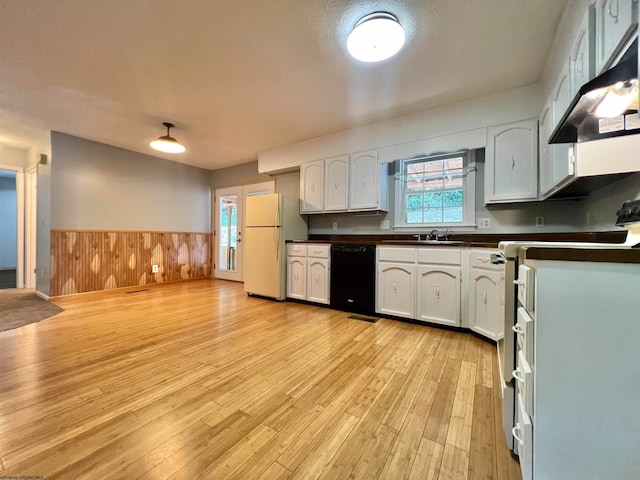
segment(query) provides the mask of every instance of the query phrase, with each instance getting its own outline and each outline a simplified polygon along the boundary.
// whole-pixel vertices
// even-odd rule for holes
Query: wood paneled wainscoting
[[[212,271],[212,235],[208,233],[107,231],[51,230],[51,296],[56,296],[126,287],[209,277]],[[157,273],[151,273],[154,263],[160,267]]]

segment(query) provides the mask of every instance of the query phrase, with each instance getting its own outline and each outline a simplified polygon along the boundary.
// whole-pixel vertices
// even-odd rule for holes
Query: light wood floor
[[[164,479],[225,478],[248,479],[324,478],[395,479],[519,479],[518,464],[507,451],[502,433],[495,347],[471,335],[383,319],[374,324],[347,318],[347,314],[320,307],[246,297],[239,283],[204,280],[151,287],[135,294],[122,291],[66,297],[56,302],[67,311],[38,323],[0,334],[0,475],[40,475],[47,479]]]

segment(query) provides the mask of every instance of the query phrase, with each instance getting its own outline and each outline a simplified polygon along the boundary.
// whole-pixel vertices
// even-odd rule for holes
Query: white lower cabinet
[[[378,247],[377,252],[378,261],[377,276],[377,313],[453,326],[460,326],[460,316],[461,254],[459,249],[444,248],[402,247]]]
[[[322,304],[329,304],[330,244],[287,244],[287,297]]]
[[[307,258],[307,278],[306,299],[311,302],[325,304],[329,303],[329,259],[313,258]]]
[[[440,324],[455,326],[460,326],[460,299],[461,269],[452,267],[419,266],[417,272],[417,319]]]
[[[415,265],[411,264],[401,263],[378,262],[377,312],[400,317],[411,318],[415,318],[415,303],[414,299],[415,283]]]
[[[469,327],[474,331],[486,337],[496,341],[503,337],[504,331],[504,265],[492,265],[490,256],[498,251],[489,249],[475,249],[470,252],[469,289]]]
[[[306,299],[306,286],[307,282],[306,267],[306,257],[288,257],[287,264],[287,297],[297,299]]]

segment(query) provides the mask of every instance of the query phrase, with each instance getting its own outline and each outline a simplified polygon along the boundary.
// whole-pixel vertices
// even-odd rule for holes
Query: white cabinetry
[[[330,244],[287,244],[287,297],[316,303],[329,304],[329,270]]]
[[[349,209],[353,211],[370,210],[386,210],[386,178],[381,178],[381,167],[378,162],[377,150],[371,150],[350,155],[350,179],[349,202]]]
[[[498,250],[482,249],[475,249],[470,252],[469,299],[469,325],[472,330],[486,337],[496,341],[503,337],[504,325],[504,266],[491,264],[491,253],[498,253]]]
[[[619,55],[629,40],[637,29],[637,0],[597,0],[596,5],[596,52],[595,56],[596,70],[596,74],[600,74],[614,63]]]
[[[292,244],[287,244],[287,297],[302,300],[306,299],[306,286],[307,282],[306,267],[306,245]]]
[[[346,155],[325,160],[325,188],[324,211],[346,211],[348,207],[349,192],[348,187],[348,179],[349,159]]]
[[[303,163],[301,167],[300,183],[301,203],[301,213],[313,213],[387,210],[388,206],[387,181],[387,164],[379,164],[378,159],[378,150],[372,150],[321,160]]]
[[[595,63],[594,59],[595,51],[595,37],[594,33],[595,21],[593,7],[588,7],[582,20],[571,49],[569,62],[570,66],[569,73],[570,80],[569,97],[573,99],[581,87],[595,76]]]
[[[418,248],[417,253],[417,292],[416,319],[451,326],[460,326],[461,253],[459,249],[437,248]]]
[[[415,318],[415,248],[407,247],[377,247],[378,260],[377,271],[377,281],[376,312],[406,318]]]
[[[524,300],[533,299],[532,308],[520,309],[518,317],[518,352],[516,417],[515,433],[523,479],[558,479],[569,480],[624,479],[640,478],[640,417],[635,399],[640,398],[640,367],[637,361],[640,327],[636,302],[640,265],[602,262],[544,260],[524,260],[532,268],[530,278],[535,277],[535,293],[531,291],[532,281],[522,291]]]
[[[318,213],[323,211],[324,207],[324,160],[308,162],[301,165],[301,213]]]
[[[538,126],[537,119],[527,120],[489,127],[487,131],[487,141],[485,165],[485,204],[535,200],[538,194],[537,183],[538,147]]]
[[[459,249],[446,248],[377,247],[377,312],[384,314],[453,326],[460,326],[461,253]]]
[[[540,133],[539,138],[539,167],[540,171],[539,182],[539,188],[540,198],[545,198],[570,181],[575,176],[575,167],[572,144],[548,144],[549,137],[562,118],[571,102],[570,90],[571,88],[569,76],[569,67],[568,63],[556,82],[552,96],[543,109],[539,122]]]

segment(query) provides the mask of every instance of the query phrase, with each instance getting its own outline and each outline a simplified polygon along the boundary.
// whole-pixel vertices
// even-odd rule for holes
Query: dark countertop
[[[405,234],[369,235],[337,235],[311,234],[308,240],[292,242],[342,244],[364,244],[389,246],[396,245],[437,247],[456,247],[497,248],[499,241],[512,241],[585,242],[608,243],[617,244],[625,242],[627,230],[618,230],[605,232],[576,232],[542,233],[504,234],[459,234],[453,233],[448,236],[449,240],[460,243],[453,244],[417,242],[411,235]]]
[[[592,262],[621,263],[629,263],[640,264],[640,249],[620,248],[600,248],[596,249],[588,248],[562,248],[554,247],[550,248],[546,247],[542,248],[538,247],[527,247],[521,249],[521,255],[527,260],[550,260],[569,261]]]

